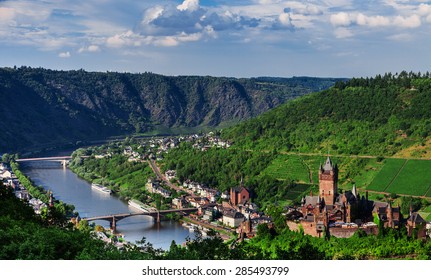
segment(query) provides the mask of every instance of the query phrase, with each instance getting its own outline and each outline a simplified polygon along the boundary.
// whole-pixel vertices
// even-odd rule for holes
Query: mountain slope
[[[99,139],[109,136],[129,133],[151,131],[156,124],[168,127],[218,126],[224,123],[233,123],[256,116],[293,98],[332,86],[339,79],[308,78],[304,77],[287,79],[281,78],[264,78],[242,79],[187,76],[170,77],[148,73],[139,74],[121,73],[103,73],[80,71],[55,71],[38,68],[21,67],[17,69],[0,68],[0,122],[2,126],[0,137],[0,151],[9,151],[27,149],[33,146],[48,146],[54,143],[64,143],[82,140]]]
[[[424,75],[402,72],[396,75],[389,74],[373,78],[355,79],[345,82],[338,82],[333,88],[295,100],[225,131],[224,136],[234,141],[238,146],[254,149],[274,149],[310,153],[352,154],[377,155],[391,156],[413,145],[426,146],[426,140],[431,131],[431,79],[428,73]],[[422,157],[424,153],[411,148],[410,156]]]

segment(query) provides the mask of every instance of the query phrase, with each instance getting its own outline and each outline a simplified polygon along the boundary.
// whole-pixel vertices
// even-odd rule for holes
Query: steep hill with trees
[[[39,68],[21,67],[21,68],[0,68],[0,121],[2,128],[0,139],[0,152],[23,150],[33,146],[39,146],[95,139],[102,139],[108,136],[145,132],[149,131],[159,126],[166,128],[179,127],[213,127],[235,123],[256,116],[293,98],[332,86],[338,79],[328,79],[297,77],[288,79],[280,78],[263,78],[241,79],[188,76],[169,77],[150,73],[136,74],[125,73],[73,71],[55,71]]]
[[[418,157],[427,157],[427,139],[431,130],[431,77],[429,73],[421,74],[402,72],[398,74],[387,74],[373,78],[360,78],[338,83],[332,88],[290,102],[260,116],[224,131],[224,137],[233,140],[237,146],[249,149],[261,149],[311,153],[309,152],[355,155],[374,155],[391,156],[410,148],[407,156]]]

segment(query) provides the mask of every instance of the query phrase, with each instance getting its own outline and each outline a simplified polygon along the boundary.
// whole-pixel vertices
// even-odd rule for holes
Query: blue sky
[[[130,0],[60,0],[0,1],[0,66],[27,66],[57,69],[84,69],[90,71],[151,72],[169,75],[204,75],[237,77],[278,76],[288,77],[293,76],[348,77],[372,76],[386,72],[415,71],[430,71],[431,59],[429,52],[431,36],[431,2],[418,0],[363,0],[359,1],[345,0],[286,1],[278,0],[180,0],[176,1]]]

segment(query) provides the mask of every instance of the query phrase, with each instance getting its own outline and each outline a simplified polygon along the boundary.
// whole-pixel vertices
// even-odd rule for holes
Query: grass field
[[[423,160],[408,160],[398,176],[395,179],[386,190],[387,192],[401,194],[420,196],[424,196],[428,191],[430,187],[431,183],[431,161]]]
[[[380,171],[369,185],[367,189],[377,191],[385,191],[386,189],[391,183],[398,174],[401,168],[402,168],[406,161],[405,159],[385,159],[384,161],[384,165]]]
[[[310,183],[309,176],[309,171],[307,167],[304,163],[301,157],[296,155],[281,155],[271,162],[271,163],[266,169],[262,171],[262,174],[266,174],[270,176],[279,180],[283,180],[292,179],[297,182],[304,183]]]

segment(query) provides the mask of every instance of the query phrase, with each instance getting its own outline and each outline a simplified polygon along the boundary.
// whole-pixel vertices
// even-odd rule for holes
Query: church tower
[[[320,165],[319,172],[319,194],[320,198],[324,199],[325,205],[333,205],[338,191],[337,185],[338,183],[338,169],[336,165],[334,166],[329,156],[328,157],[324,165]]]

